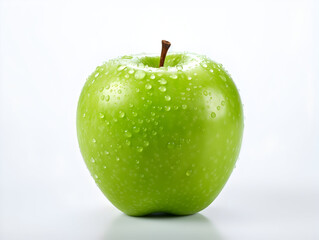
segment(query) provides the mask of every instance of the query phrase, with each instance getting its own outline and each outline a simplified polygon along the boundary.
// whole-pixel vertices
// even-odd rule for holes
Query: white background
[[[319,233],[319,163],[319,2],[314,0],[287,1],[283,0],[244,1],[146,1],[120,1],[0,0],[0,239],[14,239],[201,239],[319,239]],[[125,216],[112,206],[95,185],[81,157],[76,138],[75,117],[77,101],[87,76],[102,62],[121,55],[145,52],[159,53],[162,38],[172,42],[171,51],[188,51],[204,54],[216,61],[222,63],[231,74],[240,92],[244,104],[245,126],[243,145],[237,166],[225,188],[212,205],[200,213],[189,217],[171,218],[133,218]]]

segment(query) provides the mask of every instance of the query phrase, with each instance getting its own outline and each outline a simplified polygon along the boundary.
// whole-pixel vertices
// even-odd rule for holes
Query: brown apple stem
[[[169,41],[163,40],[162,41],[162,49],[161,54],[159,67],[163,67],[164,65],[164,63],[166,56],[167,53],[169,48],[170,48],[171,44]]]

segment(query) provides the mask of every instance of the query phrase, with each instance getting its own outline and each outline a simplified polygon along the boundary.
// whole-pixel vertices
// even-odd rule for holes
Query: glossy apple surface
[[[86,164],[97,185],[109,200],[119,209],[128,215],[139,216],[156,212],[163,212],[180,215],[193,214],[205,208],[217,197],[231,174],[239,154],[243,132],[243,114],[242,105],[238,91],[229,74],[218,64],[204,56],[187,53],[174,53],[167,56],[164,67],[158,68],[159,57],[141,55],[127,56],[111,60],[96,68],[86,81],[79,99],[77,113],[77,130],[79,145]]]

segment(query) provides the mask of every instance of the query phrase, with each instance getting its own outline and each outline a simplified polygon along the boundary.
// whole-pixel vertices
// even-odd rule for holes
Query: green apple
[[[132,55],[110,60],[97,68],[87,79],[79,99],[77,111],[77,132],[80,149],[86,164],[97,185],[108,199],[120,210],[129,215],[138,216],[159,212],[181,215],[193,214],[205,208],[217,197],[231,174],[239,154],[243,132],[243,111],[239,93],[229,74],[218,64],[204,56],[190,53],[173,53],[166,56],[164,67],[158,67],[159,57],[154,55]]]

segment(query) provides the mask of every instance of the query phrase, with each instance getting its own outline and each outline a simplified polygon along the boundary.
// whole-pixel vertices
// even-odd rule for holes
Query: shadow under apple
[[[117,217],[112,220],[106,234],[105,239],[110,240],[122,240],[126,239],[135,240],[139,240],[150,239],[155,240],[164,239],[203,240],[221,240],[223,239],[217,230],[206,217],[198,213],[190,216],[177,216],[162,214],[155,214],[142,217],[131,217],[123,214]]]

